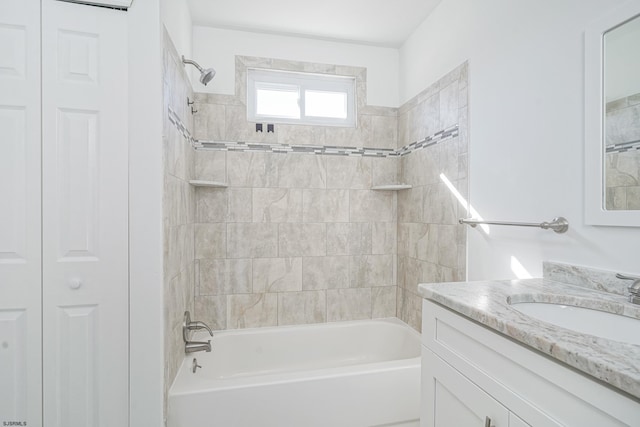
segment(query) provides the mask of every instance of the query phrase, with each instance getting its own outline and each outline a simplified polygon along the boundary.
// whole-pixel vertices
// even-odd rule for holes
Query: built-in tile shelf
[[[405,184],[388,184],[390,185],[384,185],[374,186],[370,189],[372,190],[379,191],[397,191],[411,189],[413,185]]]
[[[213,181],[195,180],[190,180],[189,183],[190,184],[196,187],[202,187],[221,188],[227,188],[229,184],[222,182]]]

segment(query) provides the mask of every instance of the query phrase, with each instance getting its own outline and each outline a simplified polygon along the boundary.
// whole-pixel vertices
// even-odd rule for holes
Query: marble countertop
[[[519,312],[510,306],[510,302],[552,302],[589,308],[640,318],[640,306],[632,304],[623,296],[544,279],[438,283],[418,285],[421,296],[451,309],[492,329],[629,394],[640,399],[640,346],[588,335],[566,329],[541,321]]]

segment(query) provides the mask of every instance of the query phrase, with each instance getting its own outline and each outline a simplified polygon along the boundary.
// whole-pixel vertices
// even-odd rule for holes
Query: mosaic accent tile
[[[183,136],[184,138],[193,142],[194,140],[191,133],[187,127],[182,121],[176,112],[170,107],[168,107],[168,113],[167,117],[170,123],[174,125]]]
[[[606,149],[606,153],[621,153],[629,151],[640,150],[640,140],[632,141],[624,143],[607,145]]]
[[[261,152],[285,154],[290,153],[296,153],[337,156],[351,156],[380,158],[405,156],[417,150],[425,148],[459,136],[459,126],[456,124],[398,149],[386,148],[357,147],[326,145],[305,145],[262,142],[230,141],[219,141],[199,139],[195,139],[176,113],[168,106],[168,114],[169,122],[175,126],[185,139],[189,140],[196,150],[206,150],[240,152]]]

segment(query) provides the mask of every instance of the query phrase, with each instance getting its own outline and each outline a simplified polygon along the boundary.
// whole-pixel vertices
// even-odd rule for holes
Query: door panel
[[[41,351],[41,181],[40,50],[40,2],[36,0],[0,0],[0,425],[6,422],[26,422],[30,426],[42,426]]]
[[[43,74],[43,280],[44,355],[44,415],[46,427],[126,426],[128,422],[128,245],[127,215],[128,211],[127,142],[127,32],[125,12],[49,0],[43,0],[43,69],[49,71]]]
[[[2,381],[0,392],[0,424],[12,420],[26,420],[28,396],[27,377],[26,348],[27,332],[26,310],[0,310],[0,335],[1,339],[0,350],[0,377]]]
[[[27,185],[28,175],[27,170],[28,162],[34,159],[28,159],[27,144],[27,121],[26,106],[18,106],[0,105],[0,137],[3,141],[0,147],[0,193],[3,197],[3,207],[0,211],[0,264],[25,264],[27,260],[27,226],[28,196]]]
[[[422,353],[423,379],[425,384],[422,399],[429,399],[423,412],[421,420],[423,426],[436,427],[463,426],[484,426],[488,418],[492,427],[509,427],[509,411],[476,385],[429,350],[423,347]]]
[[[59,171],[55,213],[58,233],[57,239],[58,249],[57,257],[59,262],[99,262],[98,256],[100,219],[98,213],[98,207],[100,203],[100,190],[97,186],[100,171],[98,148],[99,135],[98,131],[99,111],[75,110],[59,108],[57,112],[58,135],[56,141],[57,147],[57,170]]]
[[[74,425],[99,426],[99,388],[96,382],[99,378],[98,365],[98,356],[99,352],[98,339],[100,335],[98,320],[98,306],[88,306],[58,307],[58,361],[55,374],[60,392],[58,414],[60,425]]]

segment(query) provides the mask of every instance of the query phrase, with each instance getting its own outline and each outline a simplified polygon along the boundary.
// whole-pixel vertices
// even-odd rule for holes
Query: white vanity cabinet
[[[509,426],[509,412],[506,408],[484,391],[428,349],[423,348],[422,361],[422,366],[429,366],[429,370],[422,370],[423,406],[423,425],[430,426],[483,426],[488,424],[494,426]]]
[[[430,366],[428,370],[422,369],[423,398],[422,415],[424,420],[422,425],[431,426],[489,426],[530,427],[530,426],[483,390],[431,351],[423,346],[422,366]],[[433,405],[425,405],[426,401]]]
[[[606,386],[463,316],[428,300],[423,300],[422,357],[422,384],[421,427],[473,426],[514,427],[532,426],[537,427],[577,426],[588,427],[640,426],[640,402]]]

